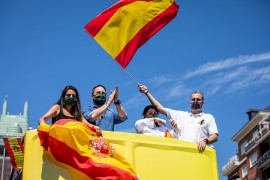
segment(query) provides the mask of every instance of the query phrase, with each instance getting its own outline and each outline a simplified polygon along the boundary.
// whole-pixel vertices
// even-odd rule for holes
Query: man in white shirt
[[[202,108],[204,104],[204,95],[198,91],[194,91],[191,95],[190,100],[190,104],[191,112],[187,112],[178,110],[174,110],[164,107],[154,98],[145,85],[140,84],[138,85],[140,92],[144,93],[152,104],[157,108],[159,112],[167,116],[171,123],[172,127],[176,126],[180,129],[181,135],[179,139],[192,142],[197,143],[198,150],[203,151],[206,145],[214,143],[218,140],[218,131],[214,117],[210,114],[206,114],[202,112]]]

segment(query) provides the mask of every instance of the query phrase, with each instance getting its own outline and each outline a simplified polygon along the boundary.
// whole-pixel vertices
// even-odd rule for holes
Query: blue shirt
[[[107,109],[105,112],[102,116],[103,117],[96,120],[92,119],[92,111],[96,109],[97,109],[97,107],[93,105],[91,105],[89,106],[83,110],[83,114],[86,120],[90,123],[100,127],[102,130],[109,131],[114,131],[114,125],[117,124],[121,123],[127,120],[127,116],[125,117],[119,117],[119,115],[115,113],[112,109]]]

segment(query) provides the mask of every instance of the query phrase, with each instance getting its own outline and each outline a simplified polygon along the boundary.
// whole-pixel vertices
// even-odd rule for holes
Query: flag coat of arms
[[[161,29],[165,26],[177,15],[178,9],[178,5],[172,0],[121,0],[103,12],[91,21],[85,26],[85,30],[94,38],[113,59],[115,59],[122,68],[126,68],[136,51],[147,41]]]
[[[52,125],[50,125],[43,123],[38,127],[38,135],[42,146],[45,150],[49,160],[53,163],[64,167],[74,179],[91,179],[95,180],[108,179],[137,180],[136,172],[126,159],[112,146],[109,143],[106,139],[101,136],[97,136],[95,129],[91,128],[84,123],[73,120],[67,120],[59,120]]]

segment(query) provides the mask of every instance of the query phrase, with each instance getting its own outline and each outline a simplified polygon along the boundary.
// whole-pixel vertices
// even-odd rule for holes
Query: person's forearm
[[[218,139],[218,135],[214,133],[215,134],[210,135],[208,139],[208,144],[211,144],[217,141]]]
[[[40,118],[39,120],[39,124],[46,123],[45,119],[44,118]]]
[[[108,102],[103,105],[100,107],[92,111],[92,118],[93,120],[97,120],[98,118],[102,118],[101,117],[106,111],[109,107],[111,103],[111,102],[108,101]]]
[[[145,93],[147,97],[153,106],[154,105],[156,108],[157,106],[158,111],[164,115],[167,115],[166,110],[152,95],[149,91],[146,93]]]
[[[121,104],[117,104],[116,107],[119,117],[123,118],[127,116],[127,115],[122,105]]]

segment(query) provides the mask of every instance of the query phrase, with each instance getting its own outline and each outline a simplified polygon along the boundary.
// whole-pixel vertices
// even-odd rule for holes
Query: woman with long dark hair
[[[52,119],[52,124],[61,119],[71,119],[79,121],[84,123],[95,129],[97,133],[101,133],[101,129],[97,126],[95,126],[91,124],[86,120],[82,114],[81,108],[81,104],[79,94],[77,90],[74,86],[69,85],[64,88],[60,97],[58,101],[49,109],[47,113],[42,116],[39,120],[39,124],[44,123],[46,123],[51,117]]]

